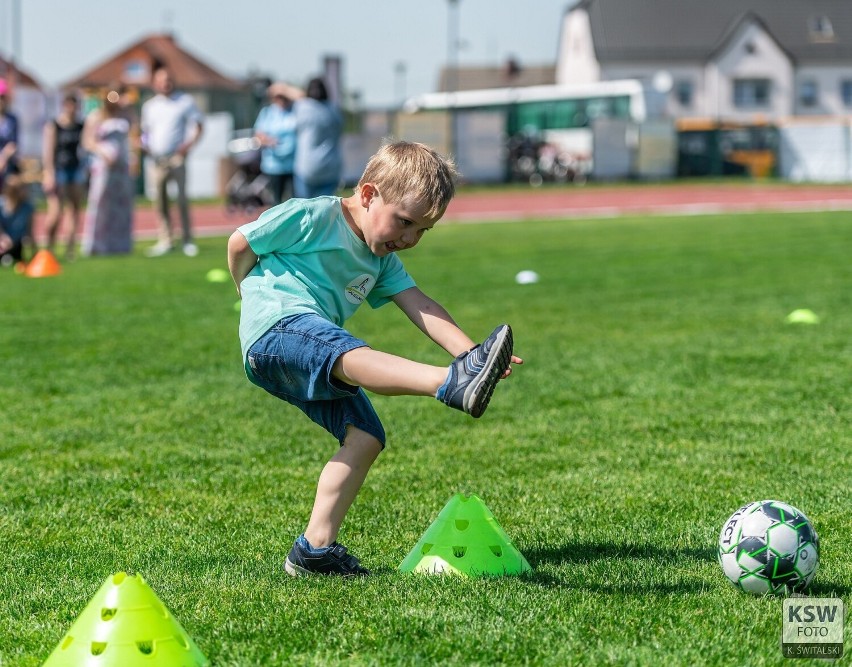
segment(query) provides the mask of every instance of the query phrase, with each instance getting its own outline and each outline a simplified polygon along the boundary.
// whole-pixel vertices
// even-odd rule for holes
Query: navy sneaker
[[[487,407],[497,383],[505,370],[510,367],[513,344],[512,332],[510,325],[501,325],[481,344],[459,355],[450,365],[448,379],[435,396],[449,406],[463,411],[478,419]]]
[[[358,559],[347,552],[347,547],[335,542],[328,547],[320,550],[311,550],[307,548],[297,539],[285,562],[285,571],[292,576],[297,577],[315,575],[337,575],[347,577],[370,575],[368,570],[360,566]]]

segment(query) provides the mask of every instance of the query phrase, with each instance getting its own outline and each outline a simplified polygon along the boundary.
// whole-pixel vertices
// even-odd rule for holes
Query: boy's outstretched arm
[[[395,295],[392,300],[420,330],[454,357],[474,347],[476,343],[457,325],[446,309],[437,302],[426,295],[418,287],[412,287]],[[522,364],[524,360],[513,355],[511,359],[513,364]],[[511,367],[503,374],[504,378],[511,373]]]
[[[447,311],[438,303],[426,295],[416,286],[399,293],[392,297],[393,301],[420,330],[454,357],[474,347],[476,343],[472,340],[461,330]]]
[[[252,250],[245,236],[239,231],[235,231],[228,240],[228,266],[232,277],[236,286],[238,294],[240,294],[240,287],[241,283],[255,265],[259,257]]]

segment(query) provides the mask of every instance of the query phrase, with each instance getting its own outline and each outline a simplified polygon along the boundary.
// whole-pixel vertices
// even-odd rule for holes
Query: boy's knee
[[[369,457],[373,460],[381,453],[383,446],[381,442],[376,436],[350,424],[347,428],[344,440],[343,445],[359,452],[363,455]]]
[[[359,359],[363,359],[365,351],[371,351],[371,348],[367,346],[362,346],[354,348],[343,353],[336,359],[332,367],[332,375],[338,380],[352,386],[360,386],[360,383],[352,377],[345,366],[351,366],[357,363]]]

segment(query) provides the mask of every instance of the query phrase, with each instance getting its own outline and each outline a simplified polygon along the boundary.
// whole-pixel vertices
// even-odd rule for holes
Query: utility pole
[[[455,101],[455,96],[458,86],[458,56],[460,43],[459,36],[459,0],[448,0],[447,52],[447,77],[446,81],[448,97],[449,129],[449,149],[452,157],[455,158],[457,151],[457,135]]]
[[[13,91],[18,82],[18,74],[17,70],[21,55],[21,13],[20,0],[12,0],[11,5],[11,47],[9,69],[10,70],[7,76],[9,86]]]
[[[404,61],[397,61],[394,66],[395,80],[395,97],[397,106],[402,107],[406,98],[406,82],[407,66]]]

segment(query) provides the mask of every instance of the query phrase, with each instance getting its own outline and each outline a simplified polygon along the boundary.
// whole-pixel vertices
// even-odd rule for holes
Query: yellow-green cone
[[[120,571],[107,579],[45,662],[43,667],[207,667],[210,663],[186,632],[140,575],[130,575]]]

